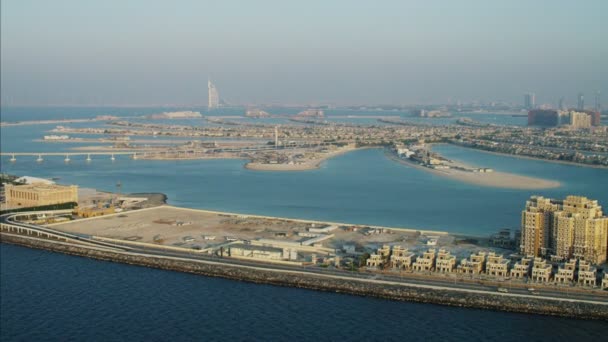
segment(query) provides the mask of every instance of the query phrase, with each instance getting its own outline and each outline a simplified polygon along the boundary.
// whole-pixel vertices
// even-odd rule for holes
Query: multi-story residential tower
[[[578,104],[577,109],[581,111],[584,110],[584,95],[583,93],[579,93],[578,96]]]
[[[550,252],[559,259],[566,260],[573,258],[584,260],[596,264],[606,263],[608,250],[608,217],[603,216],[602,208],[596,200],[591,200],[585,197],[577,196],[567,196],[565,200],[560,201],[534,196],[526,204],[526,208],[522,213],[522,237],[520,247],[522,254],[532,256],[547,256]]]
[[[525,209],[522,213],[521,232],[521,242],[520,247],[522,255],[535,257],[543,255],[547,255],[550,247],[550,236],[553,217],[553,213],[559,210],[559,205],[550,199],[539,196],[532,196],[526,203]]]
[[[219,94],[216,87],[215,86],[209,79],[208,81],[208,109],[214,109],[219,107]]]
[[[592,125],[592,115],[589,114],[585,112],[570,111],[570,126],[574,128],[590,128]]]
[[[585,197],[577,196],[568,196],[563,203],[562,210],[565,214],[556,217],[557,231],[559,237],[561,228],[567,228],[570,233],[570,240],[572,244],[570,248],[572,255],[557,255],[566,258],[573,257],[588,261],[595,264],[600,264],[606,261],[608,244],[608,217],[603,216],[602,208],[596,200],[591,200]],[[560,224],[561,220],[569,223],[564,225]]]

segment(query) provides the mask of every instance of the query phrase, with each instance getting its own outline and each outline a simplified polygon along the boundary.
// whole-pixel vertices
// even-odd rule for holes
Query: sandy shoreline
[[[440,170],[428,168],[410,161],[398,158],[392,155],[387,155],[391,159],[405,165],[432,173],[433,174],[457,180],[463,182],[480,186],[513,189],[544,189],[560,187],[561,183],[557,181],[550,180],[497,171],[488,173],[478,173],[462,171],[451,169],[442,169]]]
[[[367,147],[356,148],[350,147],[343,148],[324,154],[322,157],[311,160],[301,164],[267,164],[248,162],[243,166],[247,169],[261,171],[303,171],[317,169],[319,168],[322,162],[331,158],[350,152],[354,151],[369,148]]]

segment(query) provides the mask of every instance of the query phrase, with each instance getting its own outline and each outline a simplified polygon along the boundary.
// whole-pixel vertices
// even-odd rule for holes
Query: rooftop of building
[[[10,186],[15,187],[19,190],[26,191],[35,191],[39,192],[44,191],[49,191],[64,190],[72,188],[77,188],[77,186],[75,185],[66,186],[62,185],[42,183],[31,183],[33,184],[15,185],[7,185]]]

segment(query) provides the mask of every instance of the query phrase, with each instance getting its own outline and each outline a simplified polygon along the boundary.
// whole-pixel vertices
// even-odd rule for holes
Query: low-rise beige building
[[[467,259],[463,259],[457,269],[459,273],[470,274],[478,274],[483,273],[486,254],[485,252],[478,252],[477,254],[473,254]]]
[[[429,249],[428,251],[424,252],[423,256],[416,259],[417,260],[413,263],[412,268],[414,271],[430,271],[434,268],[435,264],[436,252],[434,249]]]
[[[401,246],[394,246],[392,252],[390,259],[390,264],[393,269],[403,269],[407,270],[411,268],[413,260],[415,256],[414,253],[410,252],[406,249]]]
[[[564,265],[559,267],[557,272],[554,277],[554,282],[558,284],[571,284],[574,280],[574,275],[576,267],[577,261],[576,259],[572,259],[569,261],[564,263]]]
[[[370,255],[366,262],[366,266],[372,268],[380,268],[384,266],[389,259],[390,253],[391,255],[391,247],[388,245],[384,245],[376,251],[378,252]]]
[[[506,277],[508,274],[508,270],[509,260],[505,259],[502,255],[496,255],[493,251],[488,254],[486,265],[486,273],[491,276],[500,277]]]
[[[384,260],[385,260],[381,254],[372,253],[366,262],[366,266],[372,268],[381,268],[384,264]]]
[[[283,250],[279,248],[268,247],[264,246],[257,246],[240,244],[230,245],[229,252],[230,257],[244,258],[250,258],[264,260],[282,260],[283,256]]]
[[[78,203],[78,188],[76,185],[66,186],[42,183],[32,183],[34,184],[20,185],[5,184],[5,194],[6,202],[9,207],[34,207],[59,204],[75,202]]]
[[[578,284],[584,286],[588,286],[592,287],[596,286],[597,282],[597,269],[588,262],[582,260],[579,261],[578,276]]]
[[[383,245],[383,247],[378,249],[378,254],[379,254],[384,258],[388,258],[390,254],[391,250],[391,247],[388,245]]]
[[[436,260],[435,272],[450,273],[454,271],[456,263],[456,257],[450,254],[450,252],[445,250],[446,249],[441,249],[437,255]]]
[[[522,258],[521,260],[514,265],[510,272],[511,277],[513,278],[520,279],[525,278],[529,276],[532,263],[532,259],[530,258]]]
[[[552,265],[545,260],[539,257],[535,258],[533,263],[531,279],[533,281],[546,283],[550,281],[551,277],[552,269]]]

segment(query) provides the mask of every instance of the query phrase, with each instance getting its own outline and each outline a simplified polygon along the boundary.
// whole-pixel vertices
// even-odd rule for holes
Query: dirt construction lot
[[[266,239],[287,242],[300,242],[311,238],[309,229],[330,226],[337,227],[328,233],[334,234],[333,238],[323,241],[323,246],[342,250],[344,245],[355,245],[358,252],[370,251],[384,244],[398,244],[417,252],[427,249],[426,242],[430,236],[438,239],[437,247],[445,247],[459,254],[476,248],[471,245],[454,245],[454,236],[440,233],[435,236],[414,231],[395,229],[376,229],[362,225],[355,225],[335,223],[324,223],[309,221],[215,212],[165,206],[127,212],[89,219],[76,220],[56,225],[53,228],[65,231],[109,238],[190,248],[207,248],[221,245],[234,240],[250,240]]]

